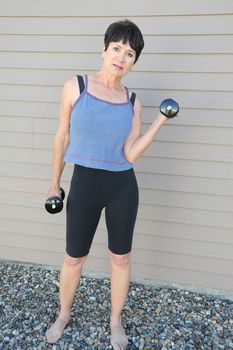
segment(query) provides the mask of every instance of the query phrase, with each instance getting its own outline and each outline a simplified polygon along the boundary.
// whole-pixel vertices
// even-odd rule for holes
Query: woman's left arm
[[[127,160],[131,163],[133,163],[141,156],[151,143],[162,125],[169,119],[160,113],[156,119],[151,125],[147,131],[141,136],[141,118],[142,110],[140,101],[137,96],[135,101],[134,112],[132,127],[131,131],[125,143],[124,148],[124,153]]]

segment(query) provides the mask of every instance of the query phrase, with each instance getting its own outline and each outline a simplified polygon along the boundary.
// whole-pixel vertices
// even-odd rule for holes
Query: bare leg
[[[53,325],[46,331],[46,336],[48,343],[55,343],[62,335],[63,331],[70,319],[71,309],[72,304],[80,278],[84,261],[85,261],[86,257],[76,258],[69,257],[66,253],[62,267],[60,275],[60,310],[59,315],[57,319]]]
[[[111,264],[111,301],[112,305],[111,314],[111,321],[110,325],[111,329],[111,344],[114,350],[119,350],[126,349],[128,342],[124,329],[121,322],[121,313],[125,303],[127,296],[129,287],[131,270],[130,265],[130,259],[131,255],[130,253],[123,255],[116,255],[109,251],[109,255]]]

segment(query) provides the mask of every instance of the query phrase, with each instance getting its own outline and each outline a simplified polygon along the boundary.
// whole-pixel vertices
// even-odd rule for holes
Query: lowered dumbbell
[[[45,205],[45,209],[51,214],[55,214],[60,212],[63,208],[63,201],[65,197],[65,192],[61,187],[60,190],[61,195],[60,197],[56,196],[50,197],[46,200]]]
[[[160,112],[168,118],[172,118],[176,116],[179,111],[179,106],[177,102],[172,99],[168,98],[170,99],[165,99],[160,105]]]

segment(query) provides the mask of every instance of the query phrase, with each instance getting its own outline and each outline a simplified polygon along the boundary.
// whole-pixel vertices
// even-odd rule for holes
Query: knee
[[[66,254],[64,258],[64,263],[68,265],[73,266],[83,265],[85,261],[87,256],[80,257],[76,258],[72,257],[67,254]]]
[[[119,268],[125,268],[129,266],[130,262],[130,258],[131,254],[129,253],[121,255],[115,254],[111,252],[109,252],[110,259],[111,265],[112,265]]]

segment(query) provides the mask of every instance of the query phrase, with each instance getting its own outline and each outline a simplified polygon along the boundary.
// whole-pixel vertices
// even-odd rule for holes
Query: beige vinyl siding
[[[233,292],[233,44],[233,4],[229,1],[173,1],[146,1],[120,2],[100,1],[92,4],[68,0],[66,4],[62,1],[19,2],[8,1],[1,6],[0,29],[0,167],[0,258],[37,263],[59,267],[62,262],[65,244],[65,212],[54,216],[46,213],[43,207],[44,199],[50,183],[52,146],[58,124],[59,102],[63,83],[70,75],[95,72],[100,66],[104,31],[111,22],[123,18],[128,18],[136,22],[142,30],[145,38],[145,48],[138,62],[123,82],[139,96],[143,103],[142,132],[146,131],[155,118],[160,103],[164,98],[171,97],[177,100],[181,106],[180,117],[170,121],[161,129],[157,137],[139,160],[134,164],[140,190],[140,204],[135,231],[132,260],[132,278],[147,278],[156,282],[178,283],[200,287],[223,289]],[[103,213],[84,272],[109,272],[107,252],[107,235]],[[73,166],[67,165],[62,178],[62,185],[68,193]]]

